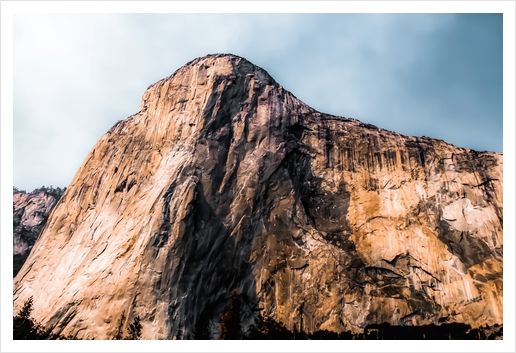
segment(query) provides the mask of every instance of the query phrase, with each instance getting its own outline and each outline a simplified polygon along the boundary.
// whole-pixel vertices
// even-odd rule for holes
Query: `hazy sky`
[[[162,1],[142,3],[137,1],[97,2],[1,2],[2,50],[2,191],[7,196],[10,192],[10,131],[10,100],[3,85],[12,72],[14,77],[13,153],[14,185],[29,191],[42,185],[67,186],[95,143],[112,125],[136,112],[142,95],[149,85],[167,76],[192,59],[211,53],[233,53],[244,57],[268,71],[278,82],[307,104],[323,112],[354,118],[405,134],[439,138],[459,146],[481,150],[502,151],[502,15],[496,14],[236,14],[232,15],[130,14],[45,14],[41,12],[121,12],[150,11],[157,12],[228,11],[239,7],[237,1],[224,5],[215,2],[195,3],[195,10],[185,10],[175,2]],[[506,136],[504,156],[504,209],[505,213],[504,262],[504,324],[509,332],[514,331],[514,236],[514,145],[514,69],[514,2],[451,1],[349,2],[332,1],[311,6],[319,11],[364,12],[406,11],[419,12],[504,12],[509,62],[505,78],[510,98],[506,106]],[[12,310],[11,237],[2,236],[2,310]],[[375,349],[368,349],[375,341],[353,345],[353,341],[345,344],[352,350],[361,351],[443,349],[438,344],[400,346],[397,342],[379,341]],[[274,2],[247,5],[245,11],[295,11],[310,2],[286,2],[281,6]],[[300,348],[313,351],[326,347],[336,350],[323,342],[307,341],[299,345],[268,341],[271,350]],[[2,234],[10,234],[11,199],[2,196]],[[14,25],[13,50],[14,72],[4,57],[12,54],[4,38],[11,17]],[[485,350],[513,351],[514,335],[484,346]],[[482,342],[450,342],[445,344],[450,350],[482,349]],[[2,323],[2,349],[9,338],[9,315],[3,315]],[[180,351],[192,351],[192,347],[175,342]],[[145,342],[145,349],[156,348],[157,342]],[[204,350],[217,347],[212,341]],[[92,342],[80,342],[84,348]]]
[[[95,143],[112,125],[136,112],[142,95],[149,85],[167,76],[192,59],[212,53],[231,53],[242,56],[268,71],[275,80],[307,104],[322,112],[349,117],[405,134],[438,138],[462,147],[479,150],[502,151],[502,14],[14,14],[14,185],[28,191],[43,185],[67,186]]]

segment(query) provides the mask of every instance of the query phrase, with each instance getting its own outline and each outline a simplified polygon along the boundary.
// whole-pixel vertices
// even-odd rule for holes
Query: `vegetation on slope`
[[[233,289],[231,300],[220,320],[218,340],[225,340],[408,340],[447,340],[490,340],[503,338],[503,327],[498,325],[472,329],[469,325],[458,323],[453,323],[438,325],[408,326],[393,326],[387,323],[367,325],[362,333],[357,334],[349,331],[338,333],[326,330],[320,330],[310,334],[304,332],[290,331],[283,325],[270,317],[265,317],[259,314],[253,325],[244,332],[240,320],[242,296]],[[13,340],[75,340],[76,336],[68,336],[52,333],[53,327],[45,327],[39,323],[31,316],[33,309],[33,297],[30,297],[24,304],[22,308],[13,318]],[[119,320],[114,340],[140,340],[142,332],[141,318],[136,316],[124,335],[123,328],[126,317],[124,312]],[[201,316],[198,320],[193,339],[210,339],[209,330],[209,323],[205,316]],[[182,331],[176,335],[175,339],[184,339]]]
[[[13,316],[13,340],[74,340],[78,337],[71,335],[66,336],[59,334],[52,333],[54,327],[45,327],[38,322],[31,316],[33,309],[33,297],[31,296],[24,304],[21,310],[17,314]],[[127,334],[123,335],[123,324],[125,320],[125,313],[123,313],[118,323],[118,328],[114,338],[116,340],[139,340],[141,337],[142,324],[141,326],[139,315],[135,317],[133,323],[128,326]]]

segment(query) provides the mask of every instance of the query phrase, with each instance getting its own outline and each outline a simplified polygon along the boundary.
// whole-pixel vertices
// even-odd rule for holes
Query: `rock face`
[[[264,71],[244,59],[230,55],[213,55],[193,60],[171,76],[150,86],[143,96],[139,112],[116,125],[97,142],[54,211],[42,235],[14,282],[15,308],[19,308],[29,296],[34,295],[34,317],[64,333],[77,333],[78,338],[112,338],[123,311],[129,323],[136,314],[142,318],[143,339],[172,339],[180,328],[189,338],[199,316],[212,318],[214,329],[235,287],[246,302],[242,319],[245,326],[259,310],[290,328],[310,332],[321,329],[359,331],[367,324],[386,322],[396,325],[415,325],[445,322],[463,322],[475,326],[502,323],[503,175],[503,154],[465,150],[436,139],[405,136],[354,120],[316,112],[284,89]]]
[[[37,189],[30,193],[13,189],[13,276],[16,276],[29,254],[33,246],[45,225],[49,215],[62,194],[62,190],[58,188],[43,188]]]

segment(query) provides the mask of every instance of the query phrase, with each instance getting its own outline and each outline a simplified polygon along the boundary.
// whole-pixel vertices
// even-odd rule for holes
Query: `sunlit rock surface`
[[[44,227],[50,213],[62,194],[62,189],[46,188],[37,189],[29,193],[14,188],[13,191],[13,276],[16,276],[29,254],[33,246]]]
[[[475,327],[502,322],[503,180],[502,154],[461,149],[440,140],[399,135],[356,120],[319,113],[303,103],[273,80],[267,73],[239,56],[213,55],[193,60],[171,76],[150,86],[143,96],[139,111],[109,130],[92,149],[48,221],[48,225],[14,282],[15,308],[19,308],[29,296],[34,295],[34,317],[64,333],[76,333],[79,338],[112,338],[123,311],[129,324],[136,314],[142,318],[144,339],[172,339],[180,328],[189,338],[199,316],[212,317],[214,329],[235,287],[245,298],[243,321],[245,326],[260,309],[289,328],[311,332],[319,329],[360,331],[367,324],[386,322],[396,325],[417,325],[446,322],[463,322]]]

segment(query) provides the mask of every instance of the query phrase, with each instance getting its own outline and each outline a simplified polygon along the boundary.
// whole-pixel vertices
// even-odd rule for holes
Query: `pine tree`
[[[13,340],[41,340],[56,339],[61,338],[57,335],[51,334],[52,328],[46,329],[33,318],[31,316],[33,309],[33,297],[31,296],[24,304],[22,308],[17,315],[13,316]]]
[[[139,340],[141,337],[142,326],[140,322],[140,317],[136,316],[134,319],[133,323],[129,325],[128,334],[128,336],[124,339],[129,340]]]
[[[31,339],[35,339],[36,333],[35,321],[31,318],[31,314],[33,310],[33,297],[31,296],[24,304],[22,308],[17,315],[13,317],[13,340]]]
[[[232,290],[232,299],[230,303],[227,308],[226,312],[222,315],[220,324],[219,329],[219,340],[237,340],[242,338],[241,332],[240,311],[241,301],[241,297],[236,290]]]

